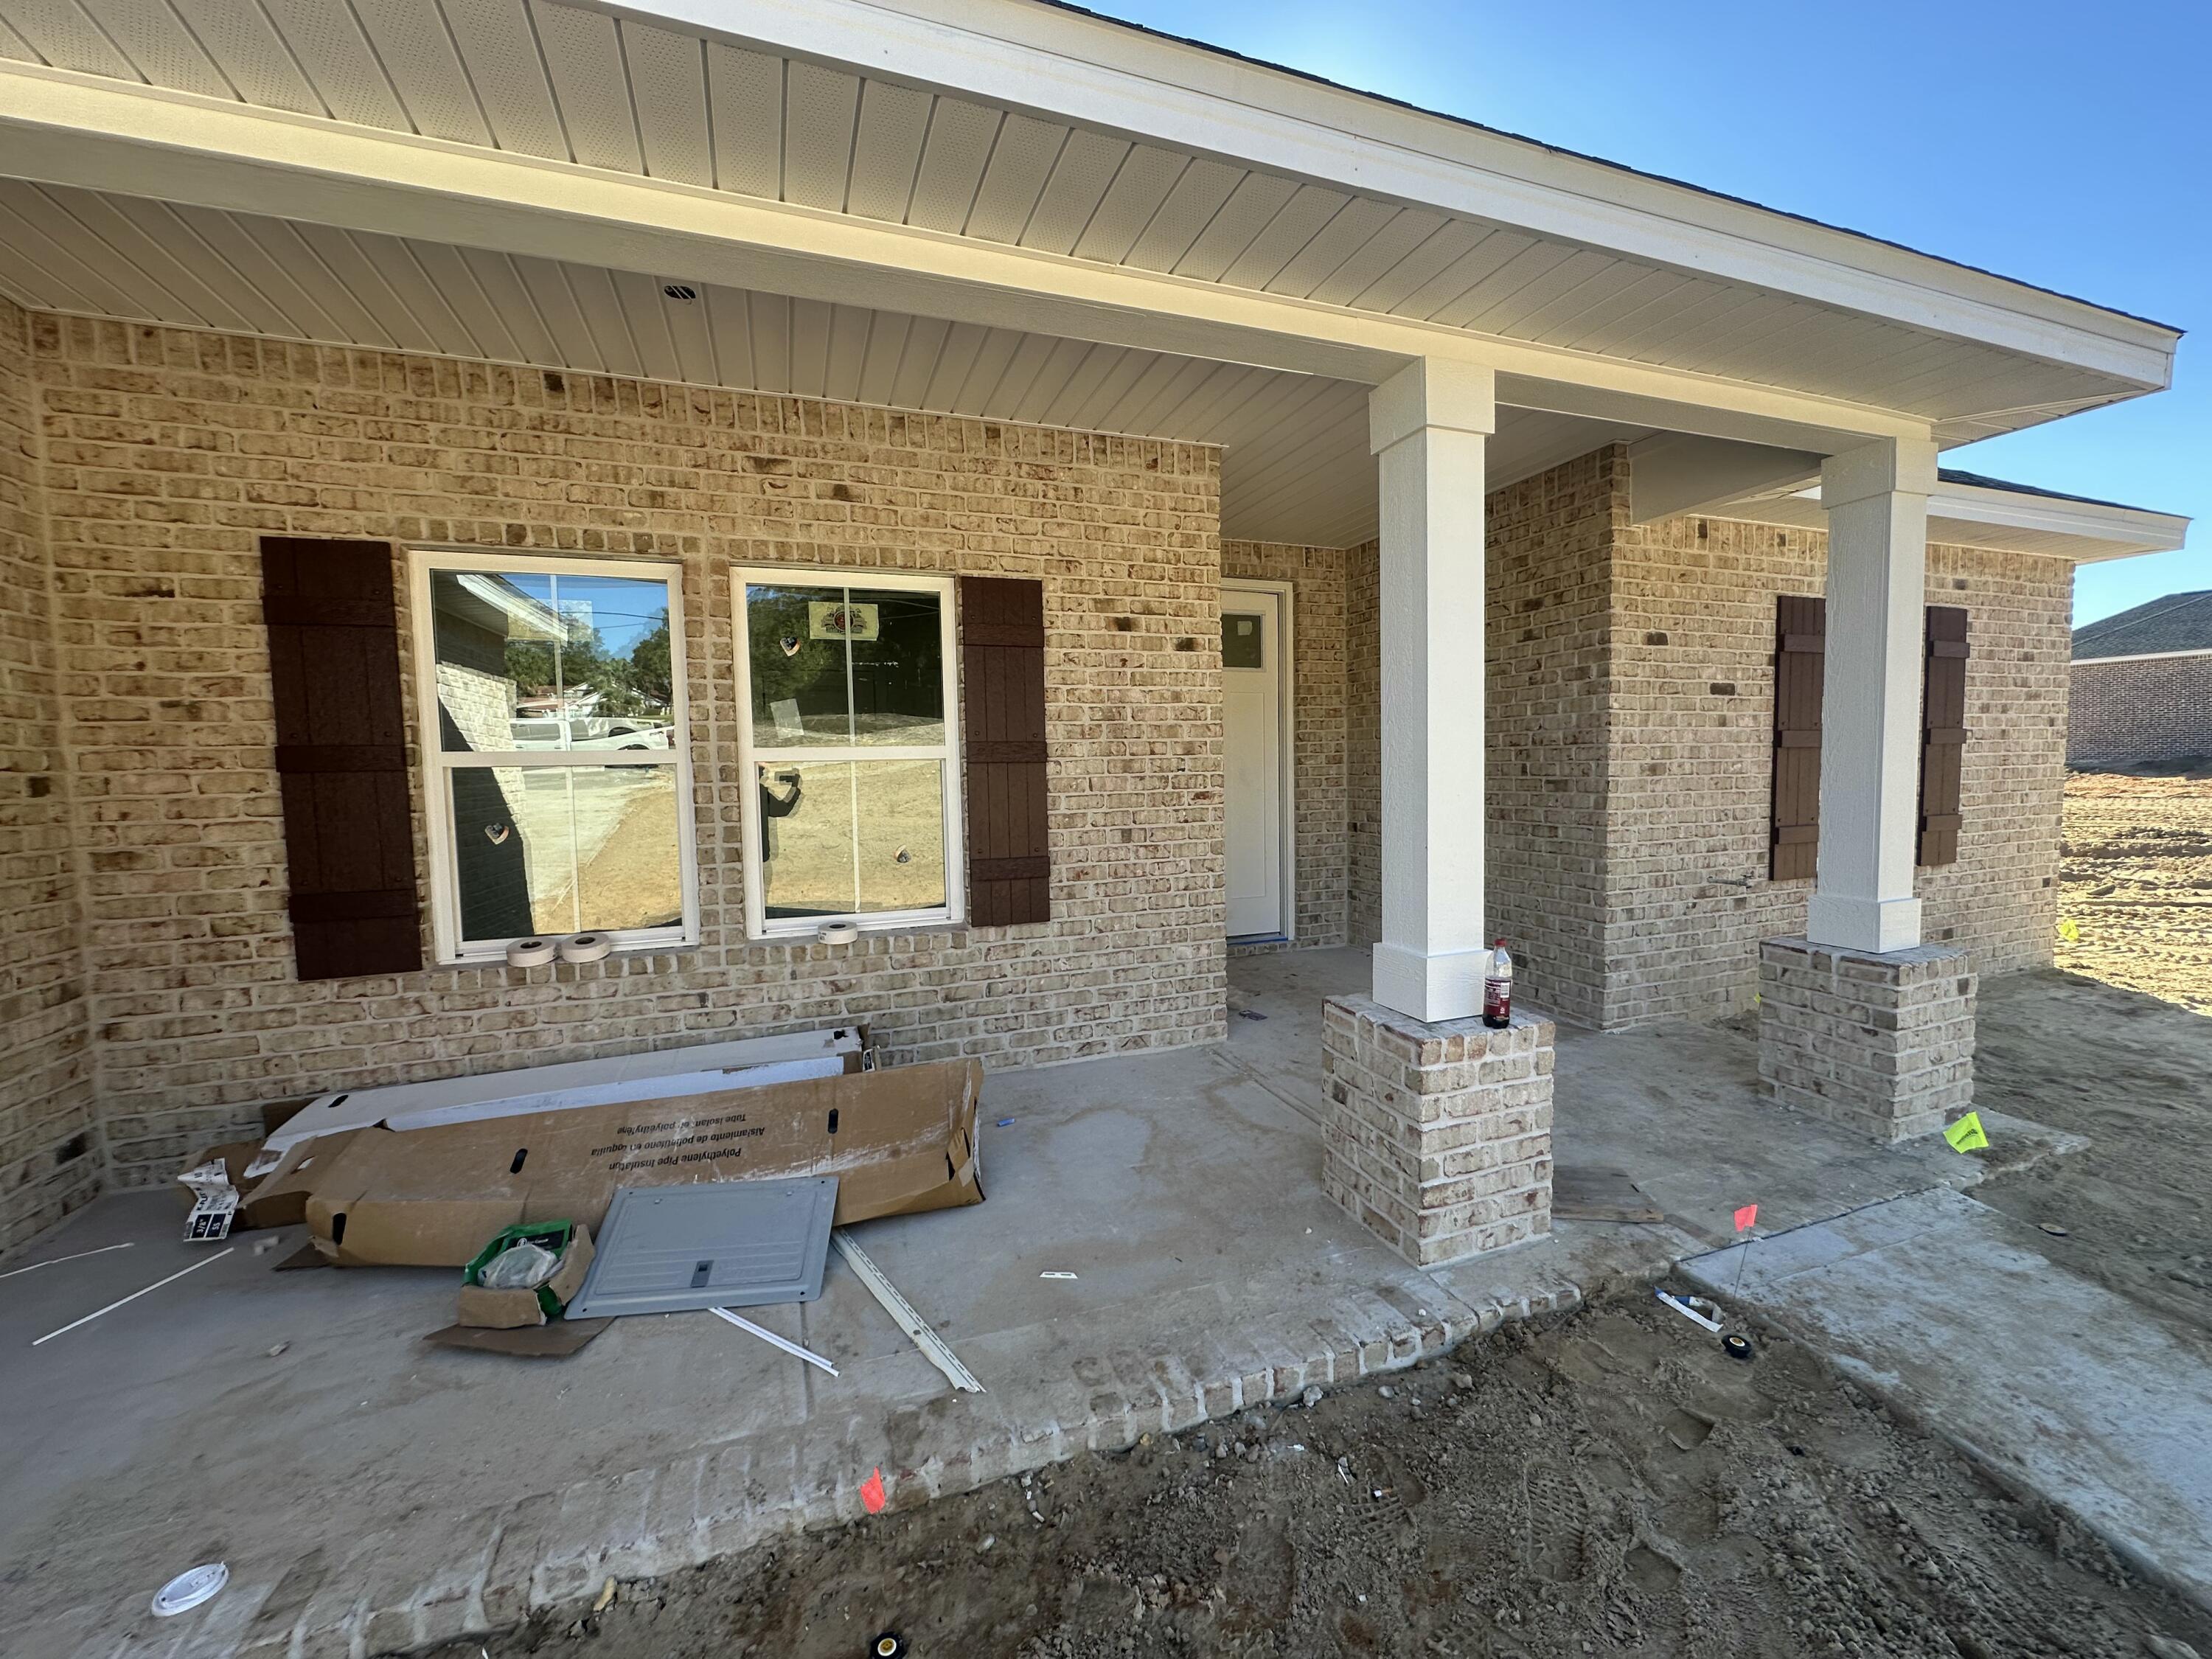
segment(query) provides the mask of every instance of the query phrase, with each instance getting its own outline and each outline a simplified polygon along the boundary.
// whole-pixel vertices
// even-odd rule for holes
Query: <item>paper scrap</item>
[[[1960,1152],[1987,1147],[1990,1142],[1976,1112],[1970,1111],[1944,1130],[1944,1138],[1954,1149]]]
[[[1045,1271],[1039,1273],[1040,1279],[1058,1280],[1074,1280],[1078,1279],[1078,1274],[1073,1272],[1062,1271]]]
[[[1734,1221],[1735,1231],[1741,1232],[1754,1224],[1757,1218],[1758,1206],[1754,1203],[1738,1208],[1734,1213]]]
[[[868,1514],[880,1513],[885,1507],[887,1500],[880,1468],[876,1468],[860,1488],[861,1499]]]
[[[240,1194],[229,1182],[227,1166],[219,1158],[187,1170],[177,1179],[193,1194],[194,1204],[188,1216],[183,1237],[185,1242],[215,1242],[227,1237],[240,1202]]]

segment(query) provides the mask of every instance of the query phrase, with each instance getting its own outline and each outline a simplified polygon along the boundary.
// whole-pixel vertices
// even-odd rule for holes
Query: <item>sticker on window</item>
[[[879,605],[873,603],[817,600],[809,602],[810,635],[816,640],[876,641],[879,636]]]

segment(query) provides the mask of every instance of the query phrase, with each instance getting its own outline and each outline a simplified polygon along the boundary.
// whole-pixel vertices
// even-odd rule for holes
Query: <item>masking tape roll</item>
[[[822,926],[817,932],[817,940],[826,945],[845,945],[854,943],[860,934],[856,923],[829,923]]]
[[[555,960],[558,952],[555,943],[545,939],[534,938],[517,940],[510,944],[506,951],[506,960],[508,965],[520,968],[528,968],[547,964]]]
[[[604,933],[585,933],[568,937],[559,944],[559,956],[563,962],[574,963],[594,962],[607,957],[612,949],[611,942]]]

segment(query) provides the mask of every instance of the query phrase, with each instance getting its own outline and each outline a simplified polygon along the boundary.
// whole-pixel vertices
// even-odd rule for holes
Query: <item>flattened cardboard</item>
[[[756,1176],[835,1175],[840,1179],[836,1224],[981,1201],[974,1121],[983,1076],[980,1064],[966,1060],[854,1073],[659,1101],[641,1101],[405,1130],[362,1128],[333,1153],[333,1138],[296,1145],[264,1184],[306,1181],[306,1220],[316,1247],[338,1265],[464,1266],[503,1226],[565,1218],[599,1230],[617,1187],[739,1180]]]
[[[447,1347],[527,1358],[565,1358],[581,1349],[614,1322],[610,1318],[590,1320],[562,1320],[536,1327],[504,1329],[492,1329],[455,1324],[426,1334],[423,1340]]]
[[[545,1324],[549,1322],[538,1289],[503,1290],[464,1283],[459,1291],[456,1320],[458,1325],[495,1329],[507,1329]],[[589,1229],[579,1224],[562,1257],[559,1265],[545,1286],[563,1306],[573,1301],[582,1286],[595,1252]]]

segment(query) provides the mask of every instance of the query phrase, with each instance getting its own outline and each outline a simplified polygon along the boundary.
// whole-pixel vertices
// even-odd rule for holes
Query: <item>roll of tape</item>
[[[550,940],[534,938],[517,940],[510,944],[506,951],[506,960],[508,965],[521,968],[529,968],[546,964],[554,961],[558,954],[557,946]]]
[[[595,962],[608,956],[612,949],[611,941],[603,933],[584,933],[563,939],[559,945],[559,954],[562,961],[573,963]]]
[[[817,932],[817,941],[828,945],[843,945],[854,943],[860,933],[856,924],[848,922],[823,924]]]

